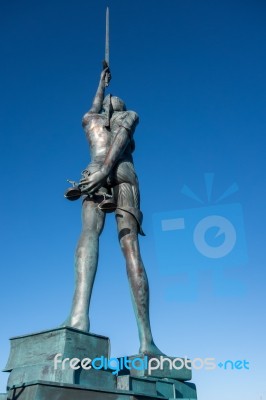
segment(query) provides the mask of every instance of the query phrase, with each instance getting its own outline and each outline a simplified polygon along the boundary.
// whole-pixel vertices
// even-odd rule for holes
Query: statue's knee
[[[94,249],[97,250],[98,246],[99,234],[90,229],[83,229],[77,246],[76,251],[76,257],[81,257],[81,258],[87,255],[87,254],[90,249]]]
[[[88,249],[83,245],[79,245],[76,250],[75,257],[77,259],[82,259],[86,258]]]
[[[131,229],[127,228],[124,228],[120,230],[118,234],[118,237],[119,241],[120,241],[131,233]]]
[[[99,238],[100,232],[96,229],[89,228],[83,227],[82,232],[82,237],[86,240],[94,240]]]
[[[128,233],[127,231],[127,228],[123,229],[119,232],[119,238],[121,247],[123,251],[127,252],[131,252],[135,250],[137,248],[138,240],[137,234],[130,232],[130,229]]]
[[[92,255],[98,251],[98,240],[95,238],[92,239],[82,243],[77,246],[75,255],[76,259],[86,259],[87,257]]]

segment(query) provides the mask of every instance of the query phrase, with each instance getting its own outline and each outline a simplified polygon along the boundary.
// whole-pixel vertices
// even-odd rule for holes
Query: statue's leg
[[[96,200],[86,200],[83,202],[82,213],[82,230],[75,253],[75,273],[76,277],[75,282],[75,289],[70,316],[64,324],[72,327],[86,331],[89,331],[89,308],[92,291],[98,263],[99,237],[103,228],[105,219],[105,215],[98,207],[99,202]]]
[[[140,343],[140,348],[138,352],[148,354],[163,354],[154,343],[151,330],[149,314],[149,288],[147,276],[141,257],[138,238],[138,224],[133,215],[117,208],[116,215],[120,245],[126,261],[127,274],[129,282],[132,300],[138,328]],[[115,187],[115,192],[118,199],[118,205],[122,207],[127,205],[133,207],[135,206],[134,198],[136,187],[132,187],[132,185],[127,183],[122,183]]]

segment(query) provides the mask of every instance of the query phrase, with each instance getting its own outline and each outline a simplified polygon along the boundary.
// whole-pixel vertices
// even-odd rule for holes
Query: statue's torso
[[[110,131],[106,126],[107,119],[104,114],[88,113],[83,117],[83,125],[86,135],[86,137],[89,143],[90,151],[91,161],[96,162],[94,161],[103,162],[107,154],[109,149],[112,142],[112,135]]]
[[[82,120],[87,139],[89,143],[90,150],[91,162],[100,164],[104,161],[109,149],[113,142],[121,126],[126,126],[129,132],[131,129],[131,121],[133,112],[123,111],[125,112],[115,112],[112,116],[110,123],[110,127],[106,128],[107,122],[107,118],[105,114],[89,113],[85,114]],[[120,158],[124,160],[132,161],[132,141],[124,151]],[[132,134],[135,128],[132,125]]]

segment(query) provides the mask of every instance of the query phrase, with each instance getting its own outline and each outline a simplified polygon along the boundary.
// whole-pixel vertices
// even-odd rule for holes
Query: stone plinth
[[[38,380],[44,381],[75,384],[77,380],[82,379],[83,385],[91,387],[94,381],[98,384],[98,382],[101,378],[100,371],[93,370],[91,375],[86,374],[85,370],[81,375],[80,370],[75,370],[70,367],[69,362],[65,362],[64,369],[59,362],[56,369],[54,360],[55,356],[60,353],[60,360],[77,358],[81,360],[85,358],[93,359],[102,356],[108,358],[110,351],[110,343],[108,338],[98,335],[87,333],[76,329],[65,327],[55,329],[23,336],[15,337],[11,339],[11,346],[10,355],[4,371],[10,372],[7,387],[10,388],[14,385],[19,385]],[[115,384],[113,376],[110,371],[106,371],[106,375],[109,374],[110,378],[106,380],[109,388],[114,388]]]
[[[160,356],[151,356],[140,355],[124,357],[133,364],[131,369],[121,367],[117,372],[108,363],[110,356],[110,342],[108,338],[98,335],[92,334],[68,327],[62,327],[55,329],[23,336],[12,338],[10,354],[5,370],[10,373],[7,386],[7,394],[0,394],[0,400],[108,400],[170,400],[174,399],[197,400],[195,385],[184,381],[191,379],[191,370],[184,366],[178,370],[169,368],[169,363],[163,362],[163,368],[148,370],[148,364],[151,358],[155,358],[155,364],[160,361]],[[81,362],[85,359],[90,359],[87,369]],[[71,368],[70,359],[76,359],[75,368]],[[55,358],[58,354],[59,363],[55,364]],[[65,363],[63,368],[63,359],[67,359]],[[144,368],[139,368],[136,358],[140,365]],[[106,360],[101,365],[101,359]],[[176,359],[169,356],[169,360]],[[98,359],[96,364],[94,359]]]

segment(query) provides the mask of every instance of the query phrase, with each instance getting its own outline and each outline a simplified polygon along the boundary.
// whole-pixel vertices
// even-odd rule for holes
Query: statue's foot
[[[71,315],[59,326],[64,327],[70,327],[81,330],[87,332],[89,332],[90,328],[90,324],[88,316],[71,316]]]
[[[140,354],[149,355],[159,355],[165,356],[165,354],[157,347],[153,341],[149,343],[145,343],[140,347],[139,352]]]

